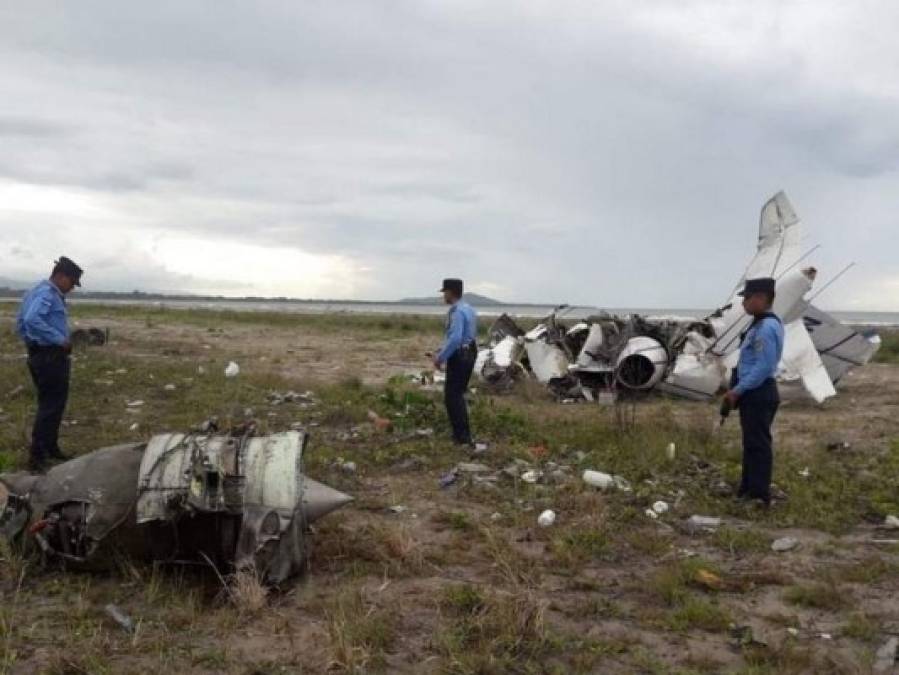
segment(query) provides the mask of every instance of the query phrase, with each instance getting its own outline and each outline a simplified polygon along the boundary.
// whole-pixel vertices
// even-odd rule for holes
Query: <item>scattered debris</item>
[[[670,461],[674,460],[676,456],[676,446],[674,442],[670,442],[666,449],[666,458]]]
[[[129,428],[130,431],[137,431],[139,428],[139,423],[135,422]]]
[[[380,432],[389,432],[392,428],[392,422],[388,419],[380,416],[375,412],[370,409],[367,413],[368,418],[372,423],[373,427]]]
[[[135,629],[134,623],[130,616],[127,614],[115,604],[110,603],[104,606],[104,612],[127,633],[133,633]]]
[[[552,510],[544,510],[538,517],[537,522],[540,527],[548,527],[554,524],[556,517],[556,513]]]
[[[477,473],[486,473],[491,471],[490,467],[484,464],[478,463],[463,462],[456,465],[455,472],[468,473],[472,474]]]
[[[827,450],[834,451],[840,450],[845,451],[851,449],[851,443],[848,441],[840,439],[835,439],[827,442],[825,446]]]
[[[109,339],[109,328],[101,329],[93,327],[91,328],[77,328],[71,332],[70,339],[72,345],[79,346],[102,346],[108,343]]]
[[[535,484],[544,474],[540,471],[531,469],[531,470],[526,471],[520,475],[520,479],[525,482],[531,484]]]
[[[215,432],[219,430],[219,421],[217,416],[212,416],[206,420],[200,425],[199,430],[204,433],[208,433]]]
[[[884,522],[883,527],[887,529],[899,529],[899,517],[891,514],[886,516]]]
[[[686,522],[687,529],[690,534],[696,534],[700,532],[713,532],[720,526],[722,521],[720,517],[715,517],[699,515],[692,515]]]
[[[496,522],[502,519],[502,514],[498,512],[494,512],[490,517],[491,521]]]
[[[166,391],[175,391],[177,388],[175,384],[169,383],[170,384],[167,384],[162,388]]]
[[[669,506],[667,502],[659,500],[655,502],[652,506],[652,511],[657,514],[660,515],[667,512],[669,510]]]
[[[799,541],[795,538],[790,536],[777,539],[771,544],[771,549],[776,552],[786,552],[794,549],[799,545]]]
[[[419,437],[432,437],[435,433],[433,428],[423,428],[415,430],[415,435]]]
[[[569,305],[560,305],[532,330],[525,332],[505,313],[489,329],[487,342],[479,352],[473,370],[482,381],[498,390],[508,389],[516,380],[529,375],[545,386],[563,403],[583,400],[605,402],[627,395],[632,397],[654,389],[686,398],[707,400],[726,387],[731,358],[739,347],[739,335],[748,329],[752,319],[744,311],[735,288],[729,302],[702,319],[671,317],[616,316],[605,312],[581,320],[563,321]],[[758,248],[743,275],[774,276],[778,281],[774,312],[787,319],[785,355],[778,377],[783,381],[801,380],[808,394],[819,403],[837,394],[833,385],[854,365],[866,365],[882,343],[874,331],[855,331],[806,301],[818,271],[813,267],[797,269],[795,262],[805,257],[800,247],[803,227],[786,195],[780,191],[763,205],[758,227]]]
[[[594,470],[586,469],[581,476],[584,482],[594,487],[604,490],[615,488],[629,493],[632,489],[628,481],[621,477]]]
[[[894,668],[897,658],[897,651],[899,651],[899,637],[893,636],[888,639],[877,651],[875,655],[875,662],[872,669],[874,673],[888,673]]]
[[[706,569],[701,568],[696,570],[693,579],[694,583],[704,588],[711,590],[719,591],[724,588],[724,583],[721,577],[717,574]]]
[[[198,365],[197,370],[198,375],[203,375],[207,372],[206,371],[205,367],[202,365]]]
[[[810,476],[810,471],[808,467],[806,466],[798,472],[798,475],[802,477],[807,478]]]
[[[348,474],[352,474],[356,473],[357,469],[357,464],[352,461],[345,461],[341,458],[336,459],[336,465],[339,470],[344,473]]]
[[[140,407],[144,405],[144,401],[137,399],[139,400],[135,400],[127,402],[126,405],[129,408],[135,408]]]
[[[395,505],[388,508],[388,511],[394,514],[401,514],[407,511],[408,507],[401,505]]]
[[[752,627],[748,625],[740,626],[732,623],[729,627],[728,632],[733,641],[734,646],[740,648],[755,646],[768,646],[766,642],[755,637]]]
[[[228,378],[233,378],[237,376],[240,372],[240,368],[238,364],[234,361],[230,361],[227,365],[224,371],[224,375]]]
[[[449,487],[455,483],[458,479],[459,474],[454,470],[447,473],[440,477],[439,482],[439,486],[443,489]]]
[[[798,637],[799,633],[798,629],[794,627],[789,627],[786,629],[788,634],[793,637]]]

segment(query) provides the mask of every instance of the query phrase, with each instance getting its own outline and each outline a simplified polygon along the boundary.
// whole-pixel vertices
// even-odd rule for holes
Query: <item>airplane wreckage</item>
[[[737,364],[741,335],[749,328],[753,318],[745,314],[738,293],[747,278],[768,277],[776,278],[776,296],[773,308],[785,326],[784,350],[778,373],[779,382],[800,380],[808,394],[819,403],[836,394],[834,385],[851,367],[866,365],[880,346],[880,338],[873,332],[858,332],[811,304],[807,297],[818,274],[814,268],[799,266],[817,247],[803,253],[800,249],[803,228],[785,193],[779,192],[761,208],[757,251],[726,304],[701,320],[657,319],[635,315],[621,317],[604,313],[566,326],[556,318],[561,307],[529,332],[522,331],[508,315],[502,315],[490,328],[488,345],[479,351],[474,369],[483,383],[504,389],[520,376],[533,376],[561,398],[611,402],[619,396],[656,390],[693,399],[708,399],[726,387],[730,372]]]
[[[172,433],[154,436],[146,443],[133,443],[99,449],[54,467],[45,476],[22,473],[0,474],[0,536],[29,550],[38,549],[47,557],[75,568],[102,569],[113,565],[119,554],[155,562],[212,565],[221,570],[250,568],[267,584],[277,584],[302,572],[306,559],[306,535],[309,524],[352,500],[349,496],[304,476],[301,463],[308,437],[303,432],[292,431],[263,436],[241,433],[230,434]]]

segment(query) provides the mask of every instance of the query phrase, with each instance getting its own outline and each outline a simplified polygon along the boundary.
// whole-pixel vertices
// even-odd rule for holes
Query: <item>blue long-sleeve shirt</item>
[[[448,311],[445,340],[437,356],[438,363],[444,363],[464,345],[475,342],[477,338],[477,315],[474,309],[466,302],[459,300]]]
[[[768,315],[754,323],[747,332],[740,348],[740,354],[737,369],[737,383],[733,389],[739,396],[758,387],[767,379],[774,377],[783,352],[784,336],[784,328],[780,320],[773,315]]]
[[[66,303],[63,294],[49,279],[39,283],[24,296],[17,318],[17,333],[26,344],[46,346],[62,346],[69,338]]]

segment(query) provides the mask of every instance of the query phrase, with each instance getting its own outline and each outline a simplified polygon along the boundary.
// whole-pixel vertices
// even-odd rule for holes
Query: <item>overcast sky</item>
[[[0,0],[0,277],[27,280],[43,277],[55,256],[66,253],[85,267],[84,288],[381,299],[432,293],[443,276],[462,276],[471,289],[510,301],[564,301],[610,307],[715,307],[724,300],[754,250],[759,208],[776,190],[785,189],[803,221],[821,283],[855,260],[858,265],[820,298],[825,308],[899,310],[899,4],[892,2],[560,2],[292,1],[53,2]]]

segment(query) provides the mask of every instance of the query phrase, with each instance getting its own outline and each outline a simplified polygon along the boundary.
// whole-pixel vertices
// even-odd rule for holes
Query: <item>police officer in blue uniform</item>
[[[70,259],[63,256],[56,261],[49,279],[39,283],[24,296],[17,319],[17,332],[28,349],[28,367],[37,392],[38,404],[32,434],[29,469],[36,472],[44,472],[48,459],[63,461],[67,459],[58,446],[59,429],[67,402],[69,387],[71,345],[65,296],[81,283],[82,269]]]
[[[775,294],[775,280],[771,278],[748,279],[742,292],[744,310],[755,319],[742,337],[738,364],[732,373],[731,387],[724,396],[726,405],[739,408],[743,445],[742,475],[737,497],[741,499],[759,500],[766,507],[770,505],[770,489],[773,465],[773,456],[771,428],[780,400],[776,382],[774,377],[783,352],[784,330],[781,320],[771,309]]]
[[[445,303],[451,305],[447,317],[445,339],[441,348],[434,358],[434,366],[439,370],[446,366],[445,401],[447,413],[452,427],[453,439],[456,444],[472,445],[472,439],[467,408],[464,395],[467,390],[477,354],[477,316],[475,310],[462,299],[464,290],[463,280],[457,279],[445,279],[441,289]]]

